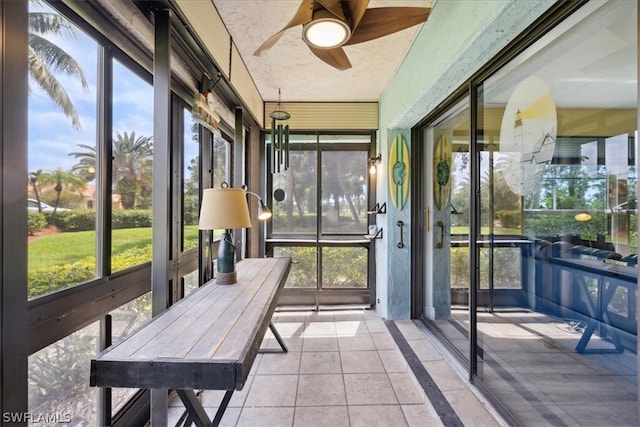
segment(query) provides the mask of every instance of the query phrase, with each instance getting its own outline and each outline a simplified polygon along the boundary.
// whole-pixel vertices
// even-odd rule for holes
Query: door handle
[[[400,229],[400,242],[397,243],[397,247],[399,248],[403,248],[404,247],[403,238],[403,228],[404,224],[403,221],[399,220],[396,224]]]
[[[437,248],[442,249],[444,246],[444,224],[442,221],[438,221],[436,225],[440,228],[440,232],[441,232],[440,236],[440,240],[436,245]]]

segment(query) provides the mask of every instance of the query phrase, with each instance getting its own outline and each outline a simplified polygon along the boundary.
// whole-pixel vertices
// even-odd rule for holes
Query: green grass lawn
[[[87,257],[95,255],[96,250],[95,231],[85,231],[81,232],[68,232],[44,236],[28,244],[28,258],[30,271],[53,265],[62,265],[74,262]],[[112,253],[117,254],[133,248],[142,248],[151,244],[152,228],[135,228],[133,229],[121,229],[113,230]],[[187,240],[197,240],[198,236],[197,224],[185,227],[185,236]]]

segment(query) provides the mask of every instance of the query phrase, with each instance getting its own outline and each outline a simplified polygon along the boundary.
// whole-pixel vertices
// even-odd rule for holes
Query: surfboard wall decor
[[[389,186],[393,205],[399,210],[403,209],[408,199],[409,193],[410,170],[409,151],[406,141],[400,132],[392,142],[389,155]]]
[[[437,140],[434,147],[433,166],[434,196],[434,204],[438,210],[443,210],[447,208],[450,202],[451,190],[450,174],[452,158],[452,143],[446,139],[445,135],[441,135]]]

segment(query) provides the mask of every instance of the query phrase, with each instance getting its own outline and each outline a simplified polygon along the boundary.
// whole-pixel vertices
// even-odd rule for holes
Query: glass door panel
[[[471,370],[521,425],[610,425],[609,408],[614,407],[617,425],[637,425],[637,208],[636,204],[637,62],[637,2],[589,2],[482,83],[478,90],[477,168],[474,172],[480,196],[479,204],[480,226],[476,236],[480,272],[471,279],[477,290],[476,324],[477,338]],[[607,40],[596,54],[592,48],[595,40]]]

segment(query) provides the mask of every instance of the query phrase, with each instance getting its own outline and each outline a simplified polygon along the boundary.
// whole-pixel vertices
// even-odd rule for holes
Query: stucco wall
[[[533,22],[555,2],[551,0],[438,0],[433,8],[430,18],[421,28],[404,61],[380,101],[380,112],[378,140],[378,152],[382,154],[383,162],[377,182],[378,201],[387,201],[387,214],[377,216],[378,226],[385,228],[384,239],[376,241],[377,289],[377,311],[383,317],[393,319],[410,318],[410,247],[401,250],[397,249],[397,221],[401,220],[406,224],[404,238],[406,244],[409,240],[411,229],[410,219],[411,199],[402,211],[397,211],[390,202],[388,181],[387,164],[390,143],[398,132],[402,132],[410,146],[410,129],[414,126],[483,65]]]

